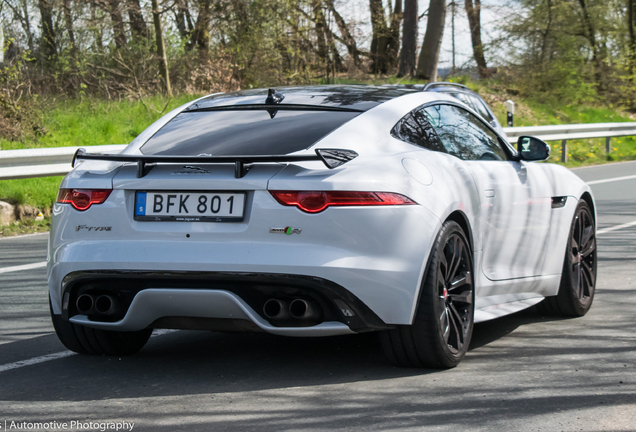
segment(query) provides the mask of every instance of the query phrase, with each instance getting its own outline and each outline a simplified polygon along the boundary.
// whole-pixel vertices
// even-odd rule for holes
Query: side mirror
[[[521,160],[530,161],[539,161],[548,159],[550,155],[550,146],[545,142],[537,138],[529,136],[520,136],[517,143],[519,156]]]

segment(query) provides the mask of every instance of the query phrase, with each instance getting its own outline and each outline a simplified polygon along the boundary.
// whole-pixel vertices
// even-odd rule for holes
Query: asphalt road
[[[92,430],[70,427],[72,421],[123,422],[134,423],[134,430],[159,431],[225,431],[428,430],[469,431],[636,431],[636,224],[611,231],[605,230],[636,221],[636,178],[602,183],[604,179],[636,175],[636,163],[624,163],[576,170],[577,175],[592,183],[599,214],[599,263],[597,293],[592,309],[585,317],[574,319],[545,318],[530,310],[476,326],[469,354],[456,369],[443,371],[393,368],[386,363],[373,335],[309,339],[282,338],[264,334],[225,334],[205,332],[166,332],[154,337],[137,356],[117,358],[80,356],[67,352],[54,335],[48,316],[45,268],[13,271],[16,266],[41,262],[45,259],[46,235],[0,240],[0,430],[20,422],[66,422],[69,430]]]

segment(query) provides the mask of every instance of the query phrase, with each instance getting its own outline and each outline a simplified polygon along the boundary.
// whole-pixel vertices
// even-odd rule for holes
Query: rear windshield
[[[310,111],[300,111],[278,110],[272,119],[267,110],[233,110],[228,111],[182,112],[164,126],[140,148],[142,153],[148,155],[175,155],[194,156],[202,154],[217,155],[283,155],[306,149],[322,138],[361,113],[358,112]]]

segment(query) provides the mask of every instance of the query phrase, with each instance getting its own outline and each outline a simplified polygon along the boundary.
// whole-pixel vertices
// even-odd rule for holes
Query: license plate
[[[134,219],[140,221],[164,221],[187,222],[240,222],[244,219],[245,197],[245,192],[179,191],[137,191],[135,197],[135,208]]]

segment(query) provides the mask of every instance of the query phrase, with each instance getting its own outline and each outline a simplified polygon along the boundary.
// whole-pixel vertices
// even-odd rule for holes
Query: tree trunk
[[[177,0],[176,3],[175,19],[178,31],[182,39],[186,40],[190,37],[193,27],[187,4],[184,0]]]
[[[369,0],[372,28],[371,57],[372,61],[371,68],[371,73],[386,73],[387,69],[386,64],[387,35],[388,31],[382,0]]]
[[[547,44],[550,33],[552,21],[552,0],[547,0],[546,2],[548,17],[546,28],[545,33],[544,31],[543,37],[540,57],[540,61],[542,64],[545,60],[546,52],[548,48]]]
[[[480,13],[481,5],[480,0],[474,0],[465,0],[465,7],[468,17],[471,34],[471,39],[473,48],[474,58],[477,64],[479,77],[483,79],[489,76],[488,70],[484,54],[483,45],[481,39],[481,32]]]
[[[139,0],[127,0],[127,6],[128,14],[130,22],[130,27],[134,38],[139,39],[144,39],[148,37],[148,33],[147,26],[142,13],[141,6]]]
[[[70,2],[70,0],[63,0],[63,9],[65,21],[66,26],[70,44],[70,51],[71,65],[72,69],[76,69],[77,65],[77,49],[73,25],[73,20]]]
[[[98,52],[103,52],[103,41],[101,28],[98,27],[97,10],[97,2],[94,0],[90,2],[90,5],[91,21],[90,21],[94,39],[95,50]]]
[[[591,46],[593,55],[592,60],[595,65],[595,76],[599,90],[602,91],[604,88],[602,76],[602,72],[604,67],[603,56],[600,51],[596,38],[595,30],[593,26],[585,0],[579,0],[583,16],[584,33]]]
[[[387,51],[387,62],[389,67],[396,67],[400,59],[398,57],[400,45],[399,29],[403,18],[402,5],[402,0],[396,0],[394,9],[391,15],[391,22],[388,30]]]
[[[629,69],[632,76],[632,80],[636,82],[636,28],[636,0],[627,0],[627,21],[629,37],[629,51],[630,60]]]
[[[53,23],[53,19],[52,0],[38,0],[38,4],[41,16],[42,36],[42,47],[46,60],[49,65],[53,62],[57,53],[57,48],[55,40],[55,33]]]
[[[327,6],[334,17],[339,30],[342,36],[343,41],[347,48],[349,54],[352,58],[355,65],[358,66],[360,65],[360,60],[359,53],[355,39],[352,36],[344,20],[335,8],[333,0],[326,0]]]
[[[162,32],[161,17],[158,4],[158,0],[151,0],[154,25],[156,38],[157,52],[159,59],[159,67],[162,78],[162,85],[163,89],[168,96],[172,96],[167,59],[163,34]]]
[[[207,56],[209,48],[210,34],[209,36],[210,14],[211,0],[199,0],[198,15],[194,30],[192,33],[191,42],[191,46],[197,45],[200,55]]]
[[[418,27],[417,29],[418,17],[418,0],[405,0],[404,9],[403,37],[402,40],[402,49],[399,66],[398,77],[409,76],[415,76],[417,37]]]
[[[124,24],[122,14],[121,15],[119,0],[109,0],[108,5],[108,11],[110,15],[113,28],[115,44],[117,49],[120,49],[125,47],[127,43]]]
[[[445,24],[446,7],[445,0],[431,0],[429,6],[427,27],[421,51],[419,56],[416,75],[419,78],[425,79],[432,82],[437,80],[437,70],[441,45]]]
[[[34,45],[33,41],[34,39],[32,31],[29,17],[27,0],[23,0],[21,5],[23,10],[22,12],[24,19],[24,25],[23,25],[27,38],[27,44],[31,53],[35,52],[34,51]]]
[[[313,10],[316,36],[317,54],[319,58],[323,64],[329,63],[328,54],[325,31],[326,25],[324,15],[322,9],[322,4],[321,0],[312,0],[313,4]],[[327,70],[329,70],[329,66],[327,66]]]

